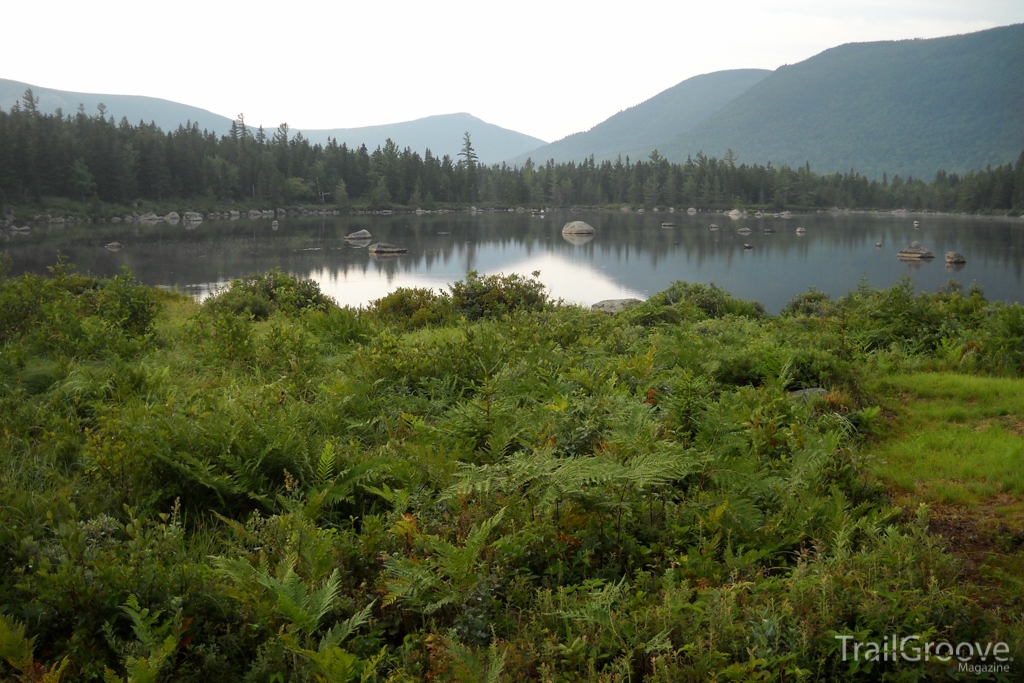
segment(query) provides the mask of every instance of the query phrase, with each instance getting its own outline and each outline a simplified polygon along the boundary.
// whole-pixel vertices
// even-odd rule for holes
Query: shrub
[[[674,323],[686,320],[694,321],[731,315],[757,319],[764,317],[765,313],[763,305],[758,301],[748,302],[734,297],[723,289],[713,284],[689,283],[680,281],[672,284],[669,288],[650,297],[646,302],[627,311],[625,316],[638,324],[649,325],[660,322]]]
[[[373,302],[368,310],[383,323],[410,329],[420,328],[430,324],[436,324],[444,320],[450,311],[450,301],[447,295],[438,293],[428,288],[399,288],[394,292]]]
[[[539,311],[544,309],[548,302],[548,297],[544,290],[544,286],[536,277],[539,273],[530,278],[526,278],[517,274],[481,276],[475,271],[470,271],[465,280],[454,283],[451,287],[451,302],[455,311],[470,320],[477,320],[483,318],[496,318],[518,311]]]
[[[257,320],[263,320],[279,310],[290,315],[309,309],[326,311],[336,306],[332,300],[321,292],[318,284],[312,280],[301,280],[277,268],[266,273],[251,275],[245,278],[234,280],[227,291],[222,292],[205,303],[204,309],[214,312],[229,312],[235,314],[247,313]]]

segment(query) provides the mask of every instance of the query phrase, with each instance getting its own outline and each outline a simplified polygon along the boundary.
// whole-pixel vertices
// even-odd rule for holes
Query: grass
[[[895,502],[910,510],[921,504],[929,505],[929,531],[942,537],[948,548],[962,559],[970,593],[993,614],[1001,618],[1011,639],[1024,643],[1024,437],[1024,379],[980,377],[943,373],[925,373],[887,377],[877,387],[891,398],[895,417],[881,440],[870,472],[892,489]]]
[[[902,493],[922,502],[964,505],[975,505],[1003,500],[1017,500],[1008,506],[1024,516],[1024,409],[1024,380],[944,374],[913,374],[884,379],[883,385],[900,403],[899,416],[878,450],[874,473]]]

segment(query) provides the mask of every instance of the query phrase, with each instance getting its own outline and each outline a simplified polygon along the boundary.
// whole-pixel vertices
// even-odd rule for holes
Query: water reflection
[[[483,212],[472,214],[278,218],[279,230],[272,230],[270,219],[211,220],[198,224],[105,224],[35,228],[29,233],[4,233],[2,246],[12,257],[14,272],[45,272],[61,252],[84,271],[112,276],[125,264],[144,282],[178,288],[202,299],[226,285],[232,278],[278,266],[296,275],[313,278],[342,304],[361,305],[404,285],[443,288],[471,271],[528,273],[538,270],[554,296],[585,304],[608,298],[644,297],[678,280],[713,282],[741,297],[761,300],[774,312],[793,296],[813,286],[836,296],[848,292],[865,279],[871,286],[888,287],[907,274],[919,289],[935,291],[953,275],[966,284],[977,280],[991,299],[1021,300],[1024,222],[1020,219],[925,217],[915,230],[912,218],[873,214],[800,216],[789,219],[745,217],[731,222],[721,215],[674,213],[675,228],[663,229],[664,213],[554,212],[542,221],[525,214]],[[930,263],[901,264],[894,254],[915,239],[937,255],[953,250],[966,255],[967,265],[946,269],[939,259]],[[371,242],[387,242],[409,249],[407,254],[373,259],[365,247]],[[580,218],[596,228],[596,235],[561,235],[562,225]],[[372,239],[346,243],[345,236],[366,229]],[[116,253],[103,246],[116,241],[124,246]]]

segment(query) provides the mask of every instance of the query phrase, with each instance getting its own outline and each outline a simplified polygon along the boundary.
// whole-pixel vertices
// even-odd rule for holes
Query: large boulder
[[[594,234],[595,230],[593,227],[583,221],[571,221],[564,226],[562,230],[562,235],[571,234]]]
[[[915,241],[897,253],[897,258],[904,260],[925,260],[934,258],[934,254],[922,246],[920,242]]]
[[[945,262],[948,264],[966,264],[967,260],[963,255],[957,252],[947,252],[945,256]]]
[[[351,233],[345,236],[345,240],[353,241],[357,241],[372,238],[372,234],[368,231],[362,228],[361,230]]]
[[[642,303],[641,300],[634,298],[627,298],[625,299],[618,299],[604,300],[596,303],[591,306],[591,311],[613,314],[624,311]]]
[[[192,211],[188,211],[183,214],[182,219],[186,222],[200,222],[204,219],[202,214],[197,212]]]

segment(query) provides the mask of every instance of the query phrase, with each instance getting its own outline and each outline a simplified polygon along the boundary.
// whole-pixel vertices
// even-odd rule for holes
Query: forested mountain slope
[[[634,158],[655,148],[672,160],[680,161],[700,151],[710,156],[722,156],[731,147],[743,162],[802,165],[808,162],[818,172],[857,170],[870,176],[881,176],[884,171],[930,177],[939,169],[961,171],[1014,161],[1024,144],[1024,25],[1013,25],[970,34],[933,39],[850,44],[833,48],[795,65],[782,67],[747,90],[701,124],[663,143],[633,148]]]
[[[529,157],[537,164],[553,158],[559,162],[583,160],[593,154],[597,160],[611,158],[639,147],[655,145],[692,128],[768,75],[770,71],[758,69],[739,69],[715,72],[692,77],[658,94],[646,101],[620,112],[595,126],[588,131],[577,133],[512,159],[512,163],[522,164]]]

